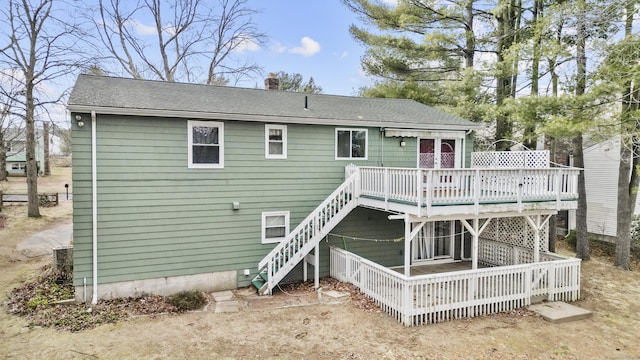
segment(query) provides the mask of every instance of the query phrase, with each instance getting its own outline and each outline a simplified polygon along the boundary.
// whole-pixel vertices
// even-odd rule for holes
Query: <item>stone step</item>
[[[585,309],[569,304],[562,302],[546,302],[538,304],[531,305],[527,308],[532,311],[537,313],[543,317],[544,319],[553,323],[562,323],[574,321],[591,318],[592,314],[590,310]]]

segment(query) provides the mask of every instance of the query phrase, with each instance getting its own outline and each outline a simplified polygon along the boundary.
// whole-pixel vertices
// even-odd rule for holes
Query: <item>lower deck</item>
[[[429,263],[411,266],[410,271],[410,276],[417,276],[435,274],[457,272],[457,271],[472,270],[472,261],[453,261],[455,262],[433,263],[429,264]],[[404,274],[404,267],[400,266],[389,268],[401,274]],[[478,268],[484,268],[486,267],[480,264],[479,263]]]
[[[533,299],[546,299],[550,301],[576,301],[580,295],[580,259],[563,258],[546,252],[539,262],[533,262],[510,265],[503,263],[488,267],[472,269],[467,261],[417,266],[411,267],[411,276],[406,276],[398,269],[390,269],[342,249],[331,247],[331,276],[338,280],[354,284],[367,296],[377,303],[382,310],[407,326],[444,321],[456,318],[472,317],[511,310],[530,305]],[[480,263],[489,264],[496,258],[484,259]]]

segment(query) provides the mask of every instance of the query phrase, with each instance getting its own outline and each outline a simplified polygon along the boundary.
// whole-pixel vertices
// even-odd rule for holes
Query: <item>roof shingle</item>
[[[85,112],[91,110],[102,113],[161,116],[191,117],[198,116],[209,118],[299,123],[330,124],[348,126],[373,126],[426,129],[468,129],[477,128],[477,124],[411,100],[354,97],[317,94],[309,94],[196,84],[181,83],[87,75],[79,75],[68,102],[68,109],[73,112]]]

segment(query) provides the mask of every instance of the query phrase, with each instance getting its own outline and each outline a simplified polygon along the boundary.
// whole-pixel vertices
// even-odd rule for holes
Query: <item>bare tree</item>
[[[48,116],[50,111],[47,107],[58,103],[66,93],[48,94],[45,86],[52,86],[56,79],[69,74],[77,68],[83,61],[79,55],[81,51],[78,46],[78,28],[69,22],[70,16],[59,15],[53,0],[28,1],[24,0],[9,0],[0,10],[9,30],[4,40],[6,44],[0,45],[0,67],[14,69],[9,75],[13,81],[21,84],[20,97],[16,97],[20,104],[20,112],[24,119],[26,132],[26,159],[28,199],[28,217],[40,217],[37,185],[38,165],[36,160],[35,147],[36,136],[35,131],[36,118]]]
[[[216,6],[211,6],[211,2],[200,0],[182,0],[174,1],[152,0],[142,0],[132,5],[131,1],[113,0],[99,0],[99,18],[95,20],[100,40],[108,52],[107,58],[116,63],[118,68],[136,79],[149,78],[170,81],[205,82],[209,84],[223,83],[231,77],[237,80],[246,75],[260,72],[260,68],[255,64],[241,62],[234,55],[245,49],[262,46],[267,38],[252,24],[252,16],[256,12],[246,6],[247,0],[217,0]],[[152,18],[153,24],[148,26],[140,22],[140,18]]]

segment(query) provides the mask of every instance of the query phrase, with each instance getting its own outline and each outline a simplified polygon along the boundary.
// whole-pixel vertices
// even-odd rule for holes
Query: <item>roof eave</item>
[[[198,112],[178,110],[159,110],[153,109],[119,108],[68,104],[67,108],[70,112],[79,113],[89,113],[94,110],[98,114],[120,115],[154,117],[169,117],[193,119],[227,120],[244,121],[250,121],[270,123],[282,123],[316,125],[356,126],[377,127],[389,127],[390,123],[376,120],[364,120],[321,118],[293,117],[286,117],[267,115],[228,113],[204,112]],[[441,130],[474,130],[481,127],[479,124],[471,123],[467,125],[449,124],[423,124],[394,122],[392,127],[403,128]]]

